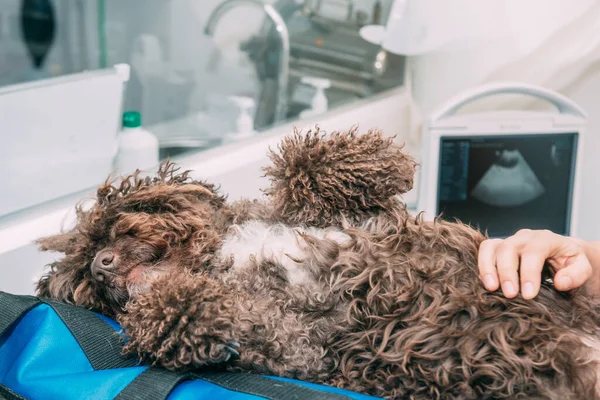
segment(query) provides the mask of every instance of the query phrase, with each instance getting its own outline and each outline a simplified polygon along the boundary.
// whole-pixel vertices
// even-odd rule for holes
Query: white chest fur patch
[[[252,256],[259,263],[266,259],[275,261],[285,268],[288,275],[288,279],[291,284],[301,284],[310,282],[309,275],[300,263],[294,261],[294,259],[302,260],[305,255],[299,233],[305,233],[320,239],[329,239],[341,244],[350,238],[339,230],[310,228],[306,229],[289,227],[282,224],[273,225],[258,221],[249,221],[241,225],[234,225],[225,239],[221,251],[223,256],[234,258],[233,270],[243,268],[249,263]]]

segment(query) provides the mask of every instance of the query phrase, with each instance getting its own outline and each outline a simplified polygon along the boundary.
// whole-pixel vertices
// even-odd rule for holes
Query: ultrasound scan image
[[[511,207],[520,206],[530,202],[542,195],[545,191],[543,186],[527,162],[518,150],[503,150],[497,152],[497,159],[484,174],[471,193],[471,196],[484,203],[492,206],[501,207]]]
[[[568,234],[574,170],[574,161],[577,139],[576,134],[505,136],[443,139],[441,143],[438,200],[438,212],[447,220],[458,220],[487,231],[493,237],[507,237],[522,228],[539,229],[549,229],[560,234]]]

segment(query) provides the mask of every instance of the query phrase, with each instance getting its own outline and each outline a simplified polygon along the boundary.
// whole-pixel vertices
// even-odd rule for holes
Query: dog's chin
[[[127,284],[127,292],[130,298],[135,298],[136,295],[142,294],[147,292],[150,291],[151,287],[150,283],[146,282],[131,282]]]
[[[127,290],[129,297],[134,297],[137,295],[145,293],[151,290],[152,286],[152,283],[164,275],[165,271],[157,268],[148,268],[136,267],[131,270],[127,276],[126,281]]]

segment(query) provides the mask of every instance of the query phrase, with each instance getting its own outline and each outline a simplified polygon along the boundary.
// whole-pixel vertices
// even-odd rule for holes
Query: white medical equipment
[[[117,133],[120,127],[124,86],[129,79],[130,67],[124,63],[111,68],[4,87],[0,89],[0,129],[2,142],[0,146],[0,193],[0,216],[90,188],[104,181],[113,169],[113,161],[117,148]]]
[[[584,132],[587,118],[585,112],[574,102],[558,93],[535,86],[516,82],[501,82],[479,86],[455,96],[432,113],[424,123],[418,210],[429,220],[442,213],[444,219],[457,219],[488,231],[491,237],[506,237],[523,228],[546,229],[565,235],[577,235],[578,208],[582,165]],[[518,94],[536,97],[552,104],[558,112],[514,110],[508,111],[501,110],[457,115],[458,110],[475,100],[500,94]]]

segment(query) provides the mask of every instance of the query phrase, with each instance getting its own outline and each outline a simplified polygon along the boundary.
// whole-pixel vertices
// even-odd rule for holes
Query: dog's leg
[[[234,315],[235,303],[234,298],[223,290],[223,286],[207,277],[185,273],[163,277],[153,283],[150,290],[136,295],[126,306],[127,313],[118,318],[128,337],[124,350],[129,353],[135,353],[144,362],[174,370],[198,369],[203,367],[226,363],[237,357],[238,353],[236,349],[239,345],[234,335]]]
[[[406,213],[404,206],[396,197],[412,189],[416,165],[415,160],[403,151],[403,147],[397,144],[392,137],[384,137],[380,131],[372,130],[363,135],[359,134],[358,128],[353,128],[347,132],[336,132],[326,136],[317,126],[316,130],[303,134],[296,132],[294,136],[284,139],[279,148],[279,153],[270,153],[271,165],[264,169],[271,182],[271,187],[264,192],[270,197],[274,217],[291,225],[299,225],[325,228],[333,226],[342,227],[346,221],[358,224],[378,214],[392,211]]]

